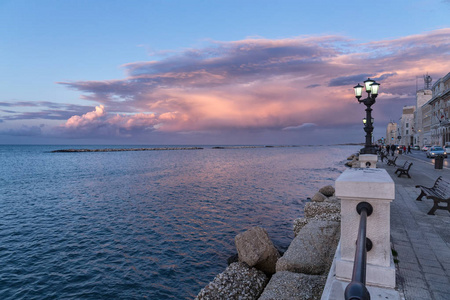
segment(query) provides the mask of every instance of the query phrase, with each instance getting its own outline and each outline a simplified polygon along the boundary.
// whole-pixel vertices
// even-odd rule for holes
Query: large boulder
[[[325,196],[328,197],[330,197],[334,195],[335,191],[334,187],[330,185],[328,185],[323,187],[318,191],[321,193]]]
[[[327,197],[322,193],[321,192],[317,192],[312,198],[311,200],[314,202],[321,202],[325,201]]]
[[[275,269],[276,263],[280,255],[278,251],[274,246],[267,233],[262,227],[254,227],[238,235],[235,238],[235,243],[239,258],[239,261],[244,262],[250,266],[262,271],[267,274],[271,274],[275,273]]]
[[[268,281],[267,276],[262,272],[254,268],[251,268],[244,263],[236,262],[238,263],[233,263],[227,267],[225,271],[216,276],[213,281],[200,291],[195,299],[202,300],[232,299],[236,299],[256,300],[262,293]]]
[[[276,268],[276,272],[285,271],[315,275],[323,274],[328,271],[330,265],[339,239],[340,222],[329,221],[325,220],[309,220],[307,224],[303,227],[291,243],[288,249],[281,258],[277,261]]]
[[[271,280],[270,280],[259,299],[260,300],[279,300],[283,299],[287,300],[290,299],[294,300],[300,299],[311,300],[320,299],[326,280],[326,276],[318,275],[311,275],[295,273],[285,271],[281,271],[272,276]]]

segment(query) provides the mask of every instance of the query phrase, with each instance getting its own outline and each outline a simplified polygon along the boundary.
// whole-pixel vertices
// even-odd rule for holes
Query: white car
[[[427,151],[430,147],[431,149],[431,145],[425,145],[422,147],[422,151]]]
[[[447,152],[442,147],[438,146],[432,146],[431,148],[427,150],[426,155],[429,158],[433,158],[437,156],[438,155],[443,155],[446,159],[447,157]]]

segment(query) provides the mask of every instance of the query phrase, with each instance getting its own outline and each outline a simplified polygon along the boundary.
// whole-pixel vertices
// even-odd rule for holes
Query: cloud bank
[[[362,44],[341,36],[305,36],[289,39],[270,40],[261,38],[227,42],[212,42],[208,48],[184,50],[158,61],[133,62],[124,65],[127,77],[123,79],[109,80],[62,82],[58,83],[82,93],[82,98],[99,104],[88,112],[85,107],[71,107],[79,113],[69,116],[60,113],[57,118],[67,117],[58,129],[58,133],[76,136],[132,136],[137,133],[150,132],[170,133],[183,132],[233,132],[247,130],[300,131],[305,129],[353,126],[359,124],[364,114],[364,107],[356,105],[352,87],[370,77],[381,83],[381,93],[374,108],[374,116],[378,122],[386,122],[399,114],[403,105],[412,104],[415,96],[416,77],[428,72],[435,79],[449,73],[450,49],[450,27],[422,34]],[[40,117],[36,112],[30,115],[22,114],[9,115],[9,119]],[[42,114],[50,118],[52,112],[43,110]],[[9,120],[7,115],[0,118],[5,121]],[[399,111],[389,115],[395,108]],[[13,109],[3,102],[3,106]]]

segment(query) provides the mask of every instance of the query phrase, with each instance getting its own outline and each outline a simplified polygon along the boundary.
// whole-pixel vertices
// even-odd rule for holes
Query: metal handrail
[[[366,253],[373,247],[370,239],[366,238],[367,221],[367,217],[370,216],[373,211],[372,206],[366,202],[360,202],[357,206],[357,211],[360,215],[360,222],[358,232],[353,270],[351,283],[345,288],[345,300],[370,300],[370,295],[365,285],[366,281]]]

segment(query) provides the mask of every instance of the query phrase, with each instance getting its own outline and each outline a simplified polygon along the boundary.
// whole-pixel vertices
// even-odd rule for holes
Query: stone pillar
[[[373,154],[360,154],[359,156],[360,168],[368,168],[366,167],[372,168],[376,168],[376,164],[378,159],[378,156]],[[371,163],[370,164],[368,167],[367,163]]]
[[[373,208],[373,212],[367,219],[367,232],[366,236],[372,241],[373,247],[367,254],[366,284],[369,285],[387,288],[395,288],[395,268],[392,256],[390,244],[390,203],[395,197],[395,184],[387,172],[383,169],[365,168],[367,169],[348,169],[342,173],[336,181],[335,186],[336,190],[335,195],[341,199],[341,237],[340,248],[337,252],[336,263],[336,276],[338,280],[350,281],[352,276],[353,263],[355,254],[357,234],[360,220],[360,216],[356,210],[357,203],[364,201],[370,203]]]

